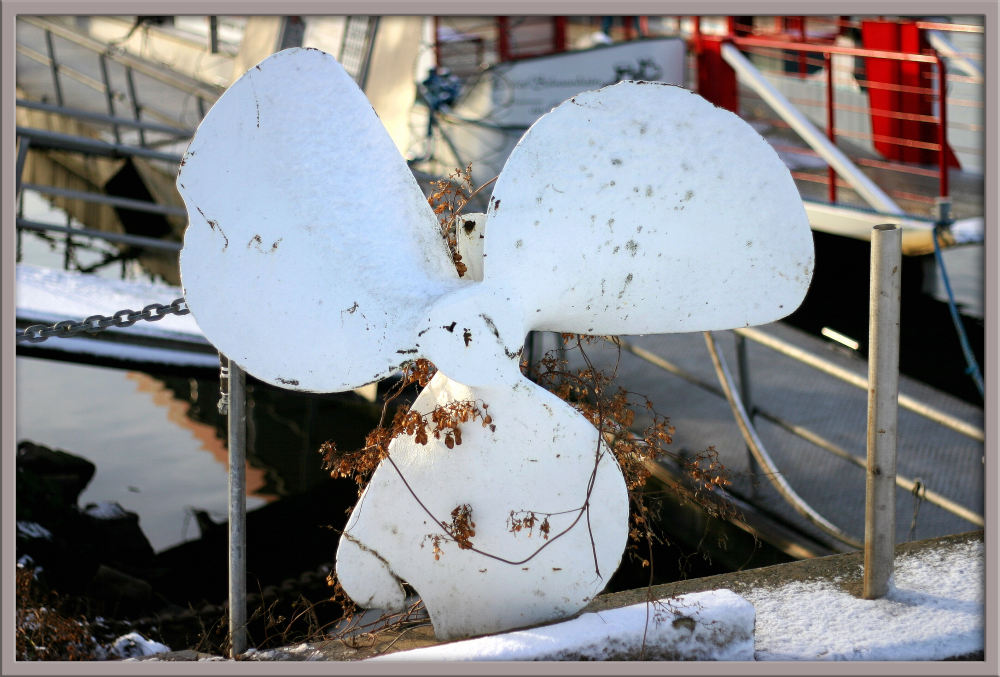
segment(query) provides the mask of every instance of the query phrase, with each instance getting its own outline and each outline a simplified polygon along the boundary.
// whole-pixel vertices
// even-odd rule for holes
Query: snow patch
[[[938,549],[897,557],[893,585],[886,597],[874,600],[861,599],[826,581],[795,582],[773,589],[757,589],[744,594],[756,609],[756,660],[938,660],[984,650],[984,575],[982,542],[968,542],[949,549]]]
[[[168,652],[172,649],[163,644],[147,639],[137,632],[133,631],[116,639],[111,647],[111,654],[123,659],[133,659]]]
[[[160,284],[107,279],[93,275],[68,272],[21,263],[16,266],[16,303],[19,317],[22,313],[41,320],[81,320],[95,314],[110,315],[122,309],[140,311],[146,306],[153,303],[167,304],[185,295],[179,287]],[[159,335],[175,334],[179,339],[203,338],[203,334],[191,314],[181,315],[170,314],[153,323],[140,322],[125,330],[130,332]]]
[[[951,225],[950,232],[955,239],[955,243],[980,243],[984,241],[984,221],[983,217],[969,217],[971,218],[961,219],[956,221]]]
[[[303,643],[298,645],[284,648],[262,651],[252,648],[245,652],[241,657],[246,660],[269,661],[281,660],[312,661],[325,660],[324,654],[312,644],[308,643]]]
[[[646,660],[753,660],[754,609],[748,602],[728,589],[686,595],[604,611],[584,614],[573,620],[540,627],[396,653],[368,660],[397,661],[459,660],[476,661],[509,660],[623,660],[642,658]]]
[[[51,532],[41,525],[37,523],[28,521],[22,521],[20,520],[16,522],[18,534],[33,539],[40,539],[51,540],[52,536]]]
[[[93,518],[110,520],[123,518],[127,515],[126,511],[116,502],[110,501],[103,501],[101,502],[88,504],[84,512]]]

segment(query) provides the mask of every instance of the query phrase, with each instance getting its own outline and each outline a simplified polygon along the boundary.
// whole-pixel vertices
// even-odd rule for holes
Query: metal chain
[[[128,309],[120,310],[111,316],[93,315],[81,321],[62,321],[50,326],[42,324],[31,325],[16,337],[18,342],[40,343],[52,337],[68,338],[84,333],[93,334],[112,327],[128,327],[140,320],[155,322],[170,314],[184,315],[190,312],[183,296],[166,305],[155,303],[145,306],[141,312]]]

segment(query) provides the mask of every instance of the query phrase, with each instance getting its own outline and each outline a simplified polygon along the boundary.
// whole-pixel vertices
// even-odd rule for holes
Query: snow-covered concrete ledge
[[[354,646],[332,639],[266,651],[250,651],[245,659],[265,661],[356,661],[378,656],[384,660],[406,661],[521,660],[574,660],[567,648],[575,643],[578,658],[621,660],[639,656],[610,653],[635,644],[635,631],[646,627],[646,599],[662,600],[669,622],[659,628],[678,637],[692,624],[668,610],[681,610],[684,617],[705,622],[719,614],[746,631],[749,606],[751,640],[733,640],[727,649],[697,657],[703,660],[781,661],[888,661],[985,660],[985,550],[982,531],[897,544],[892,592],[878,601],[861,599],[863,554],[855,552],[782,564],[597,596],[575,621],[447,644],[436,641],[428,625],[373,637],[372,645]],[[190,651],[179,651],[132,659],[141,661],[192,660],[226,660]],[[644,659],[665,660],[656,645],[663,641],[651,622]],[[682,609],[678,602],[698,600],[697,609]],[[583,655],[583,650],[609,652]],[[956,674],[973,674],[955,667]],[[729,656],[725,651],[739,652],[739,657]],[[691,636],[699,629],[696,621]]]
[[[874,600],[861,599],[863,558],[860,552],[806,560],[657,586],[650,592],[659,598],[723,586],[736,592],[753,605],[755,612],[754,661],[927,661],[957,659],[983,660],[985,640],[985,550],[982,531],[896,545],[895,573],[888,596]],[[599,596],[586,610],[628,605],[647,591],[638,590]]]
[[[863,572],[861,552],[833,556],[684,582],[689,586],[717,587],[697,592],[679,592],[677,583],[598,598],[600,607],[564,623],[394,653],[369,660],[423,661],[598,660],[847,661],[930,661],[963,658],[978,660],[984,649],[985,550],[981,532],[897,546],[894,576],[887,596],[867,601],[860,596]],[[651,604],[630,602],[647,596],[660,600]]]
[[[507,660],[546,661],[612,660],[716,660],[725,661],[754,660],[754,607],[744,599],[730,590],[714,590],[585,614],[564,622],[379,656],[368,661],[484,661]]]

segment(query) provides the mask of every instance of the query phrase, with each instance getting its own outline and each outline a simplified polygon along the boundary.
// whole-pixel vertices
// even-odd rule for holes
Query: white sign
[[[669,38],[631,42],[520,60],[495,66],[488,81],[493,83],[493,103],[492,120],[498,123],[528,126],[539,117],[579,92],[597,89],[624,80],[655,81],[678,85],[684,85],[685,58],[686,50],[682,39]]]

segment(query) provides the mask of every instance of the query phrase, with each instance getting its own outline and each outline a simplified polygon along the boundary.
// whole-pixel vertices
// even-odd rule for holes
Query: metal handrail
[[[59,70],[65,72],[66,75],[86,86],[97,91],[104,91],[104,84],[97,80],[64,65],[60,65]],[[53,67],[53,60],[44,54],[24,45],[19,44],[16,47],[16,52],[46,66]],[[62,98],[61,93],[57,89],[56,98],[60,102]]]
[[[787,100],[736,47],[730,44],[723,44],[721,50],[722,57],[747,84],[751,86],[801,137],[814,150],[860,195],[875,209],[902,216],[903,211],[896,202],[866,175],[860,171],[842,151],[813,125],[811,121]]]
[[[868,387],[868,379],[837,366],[789,343],[753,328],[739,328],[732,330],[736,333],[759,343],[866,391]],[[980,442],[985,442],[984,430],[901,393],[898,398],[900,406],[973,439]]]
[[[180,163],[182,156],[177,154],[158,151],[142,147],[108,142],[85,137],[18,126],[16,130],[16,136],[30,140],[31,148],[47,148],[51,149],[114,157],[136,156],[151,159],[165,161],[176,165]]]
[[[736,329],[733,333],[756,341],[816,369],[867,390],[867,380],[783,341],[754,329]],[[822,449],[865,469],[867,462],[810,430],[793,424],[755,405],[753,413]],[[677,376],[719,397],[729,398],[724,390],[703,380],[696,375],[649,351],[619,338],[619,343],[624,350],[653,365]],[[920,415],[980,441],[984,438],[975,435],[978,429],[956,418],[918,402],[907,396],[900,394],[900,404]],[[935,492],[920,486],[921,498],[981,528],[984,523],[984,517]],[[895,484],[906,491],[915,491],[919,484],[913,479],[897,474]],[[731,396],[739,402],[739,406],[745,408],[745,404],[734,388]]]
[[[799,514],[812,524],[843,543],[859,549],[863,548],[863,543],[847,534],[818,513],[792,489],[768,453],[756,431],[738,394],[732,377],[722,355],[718,350],[711,332],[705,331],[704,337],[717,374],[744,440],[754,458],[765,470],[764,474],[779,493]]]
[[[103,114],[36,101],[17,99],[15,103],[17,107],[53,113],[87,121],[132,128],[175,135],[181,138],[190,138],[195,132],[190,129],[185,129],[173,126]]]
[[[938,59],[936,55],[908,53],[825,44],[821,45],[793,41],[779,40],[763,37],[737,36],[732,38],[732,42],[738,46],[755,47],[766,47],[824,54],[825,53],[910,62],[919,62],[932,64],[937,63]]]
[[[896,473],[896,485],[905,491],[914,492],[919,491],[921,498],[981,528],[985,525],[983,516],[955,502],[932,490],[926,488],[920,481]],[[765,411],[755,408],[755,414],[791,433],[857,466],[862,469],[867,470],[867,462],[825,438],[803,427],[788,422]]]
[[[127,54],[109,51],[107,44],[79,34],[52,21],[37,17],[18,16],[18,20],[51,33],[63,39],[85,48],[97,54],[104,54],[109,59],[138,73],[183,92],[205,100],[210,103],[215,101],[224,89],[220,87],[211,87],[201,82],[155,68],[143,61]]]
[[[111,242],[118,243],[171,252],[179,252],[182,247],[182,243],[142,236],[110,232],[38,222],[17,217],[15,226],[19,229],[39,231],[43,232],[47,231],[64,233],[77,236],[95,238]]]
[[[863,175],[855,175],[852,168],[842,164],[842,159],[834,144],[833,114],[834,108],[833,72],[830,59],[836,55],[934,65],[937,72],[934,85],[941,104],[936,115],[929,116],[937,125],[936,140],[925,147],[929,150],[937,150],[939,197],[946,198],[950,193],[947,153],[948,143],[948,117],[945,103],[947,70],[940,50],[931,49],[920,53],[901,52],[826,44],[819,45],[777,37],[731,36],[728,44],[723,45],[723,57],[770,106],[812,147],[871,205],[882,210],[895,211],[892,200]],[[781,94],[762,77],[743,56],[738,48],[759,48],[794,51],[803,56],[807,54],[820,54],[824,57],[827,75],[827,139],[811,128],[808,122],[794,110],[790,111]],[[891,89],[934,97],[934,90],[923,87],[912,88],[895,82]],[[831,202],[835,202],[836,186],[832,173],[829,180]],[[901,140],[893,138],[876,139],[872,139],[899,145]],[[873,89],[884,86],[869,82],[864,85]],[[913,146],[911,141],[904,145]]]
[[[21,183],[21,189],[52,196],[75,199],[138,211],[165,215],[186,216],[187,212],[185,208],[179,206],[158,204],[159,203],[87,191],[83,191],[30,183]]]

